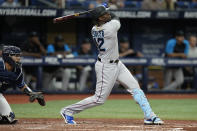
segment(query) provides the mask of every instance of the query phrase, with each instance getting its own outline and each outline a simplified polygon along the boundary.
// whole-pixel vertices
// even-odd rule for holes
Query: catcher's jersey
[[[117,33],[120,27],[120,23],[119,20],[112,19],[112,20],[98,27],[97,25],[93,26],[92,31],[92,36],[96,44],[99,51],[98,57],[105,60],[115,60],[119,58],[118,45]]]
[[[5,67],[4,63],[0,63],[0,92],[3,93],[6,89],[10,88],[14,88],[16,87],[20,88],[24,87],[25,84],[23,75],[22,70],[22,68],[17,68],[12,72],[6,70]]]

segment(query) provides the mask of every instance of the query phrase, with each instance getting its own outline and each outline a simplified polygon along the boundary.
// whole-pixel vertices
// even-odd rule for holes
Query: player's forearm
[[[134,51],[130,49],[131,50],[126,51],[122,53],[120,53],[120,57],[122,57],[132,54],[136,54],[136,52],[134,52]]]
[[[23,92],[23,93],[29,96],[29,100],[30,102],[34,102],[36,99],[38,102],[41,106],[45,106],[46,105],[43,94],[41,93],[43,92],[35,92],[30,89],[27,85],[23,85],[25,86],[21,89]]]
[[[129,54],[126,52],[123,53],[118,54],[120,55],[118,56],[123,57]]]
[[[21,90],[22,92],[27,95],[31,95],[29,94],[33,91],[26,85],[25,84],[23,88],[21,88]]]

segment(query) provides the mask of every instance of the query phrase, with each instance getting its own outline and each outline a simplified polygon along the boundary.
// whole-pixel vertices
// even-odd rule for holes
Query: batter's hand
[[[37,98],[38,103],[42,106],[45,106],[46,105],[43,94],[41,93],[43,92],[32,92],[28,95],[30,95],[29,100],[30,102],[34,102]]]

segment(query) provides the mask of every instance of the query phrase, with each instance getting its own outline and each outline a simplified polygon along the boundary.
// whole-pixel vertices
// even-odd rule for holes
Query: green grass
[[[95,107],[84,111],[80,113],[75,115],[76,118],[119,118],[142,119],[143,117],[143,113],[138,105],[132,100],[107,100],[105,104],[101,106]],[[153,109],[156,114],[163,119],[184,120],[197,120],[197,100],[195,99],[188,99],[174,100],[168,99],[170,100],[150,100],[150,103]],[[37,103],[29,104],[12,104],[11,106],[17,117],[18,118],[60,118],[60,116],[59,112],[61,108],[70,104],[77,102],[79,100],[65,100],[63,101],[49,101],[45,107],[40,107]]]

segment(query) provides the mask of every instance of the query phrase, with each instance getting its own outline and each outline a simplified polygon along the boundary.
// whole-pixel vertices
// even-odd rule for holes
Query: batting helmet
[[[16,66],[20,67],[21,65],[21,63],[17,62],[14,61],[11,57],[11,56],[15,55],[19,55],[20,57],[21,53],[21,49],[19,47],[13,46],[3,46],[2,55],[2,59],[3,57],[4,62],[6,62],[15,67],[18,67]]]
[[[108,13],[108,12],[104,6],[98,6],[100,7],[96,7],[91,13],[91,14],[94,20],[95,19],[96,20],[101,16],[107,13]]]

